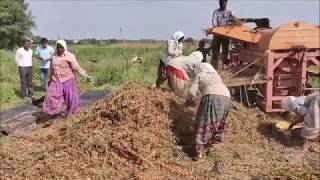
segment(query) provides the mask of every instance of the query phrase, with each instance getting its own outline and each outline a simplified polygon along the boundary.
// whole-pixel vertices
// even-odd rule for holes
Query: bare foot
[[[310,146],[309,141],[310,140],[305,139],[304,142],[303,146],[303,150],[304,152],[308,152],[309,148],[309,144]]]
[[[200,152],[194,157],[193,158],[194,161],[199,161],[201,158],[202,160],[203,154],[204,153]]]

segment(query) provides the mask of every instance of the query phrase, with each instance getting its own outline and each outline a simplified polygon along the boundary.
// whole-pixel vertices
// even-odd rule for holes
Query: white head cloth
[[[65,50],[67,50],[67,46],[66,41],[62,40],[58,40],[56,43],[56,45],[59,44],[64,47]]]
[[[190,56],[195,58],[200,62],[201,62],[203,58],[203,54],[199,51],[196,51],[192,53],[188,56]]]
[[[172,40],[173,38],[176,42],[177,41],[181,38],[184,37],[184,33],[182,31],[179,31],[175,32],[172,36]]]

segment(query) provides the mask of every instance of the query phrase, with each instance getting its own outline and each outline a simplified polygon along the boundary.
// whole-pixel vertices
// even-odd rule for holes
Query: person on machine
[[[223,64],[224,66],[228,66],[228,60],[229,46],[230,40],[227,38],[220,36],[218,36],[214,35],[211,46],[212,52],[212,56],[211,63],[214,67],[214,68],[218,70],[218,59],[220,52],[220,48],[222,45]],[[212,24],[213,27],[225,26],[229,24],[230,24],[230,22],[237,19],[230,10],[227,10],[227,4],[228,0],[219,0],[219,2],[220,8],[216,9],[213,13]]]

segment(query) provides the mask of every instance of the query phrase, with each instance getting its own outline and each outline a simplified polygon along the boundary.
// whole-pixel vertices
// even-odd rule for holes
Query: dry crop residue
[[[274,133],[269,120],[265,120],[258,111],[246,108],[234,102],[229,117],[229,125],[225,142],[214,146],[209,149],[205,158],[198,162],[192,161],[190,157],[192,153],[193,127],[195,108],[187,108],[183,106],[183,101],[172,93],[147,87],[133,83],[125,85],[112,96],[101,100],[94,105],[83,110],[77,115],[58,121],[48,128],[39,128],[30,133],[5,137],[0,138],[1,147],[0,156],[2,160],[0,166],[0,176],[4,179],[14,179],[19,178],[38,179],[61,178],[84,179],[88,178],[103,179],[133,178],[144,179],[178,179],[182,178],[195,179],[210,179],[214,178],[229,179],[233,177],[246,178],[256,176],[268,178],[297,178],[301,177],[316,178],[320,171],[302,160],[307,156],[295,150],[296,142],[289,138],[288,143],[283,145],[281,139],[276,139],[279,135]],[[219,162],[220,168],[219,173],[214,170],[215,162]]]

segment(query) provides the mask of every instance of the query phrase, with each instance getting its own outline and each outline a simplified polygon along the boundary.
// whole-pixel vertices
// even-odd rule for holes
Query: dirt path
[[[1,130],[0,136],[5,134],[5,135],[19,131],[23,132],[31,130],[38,125],[36,121],[39,114],[42,110],[42,109],[37,106],[31,104],[27,102],[25,104],[12,108],[4,112],[0,112],[0,132]],[[96,101],[108,95],[111,95],[111,91],[105,90],[104,91],[100,90],[101,91],[97,91],[85,92],[80,94],[80,106],[83,107]]]

